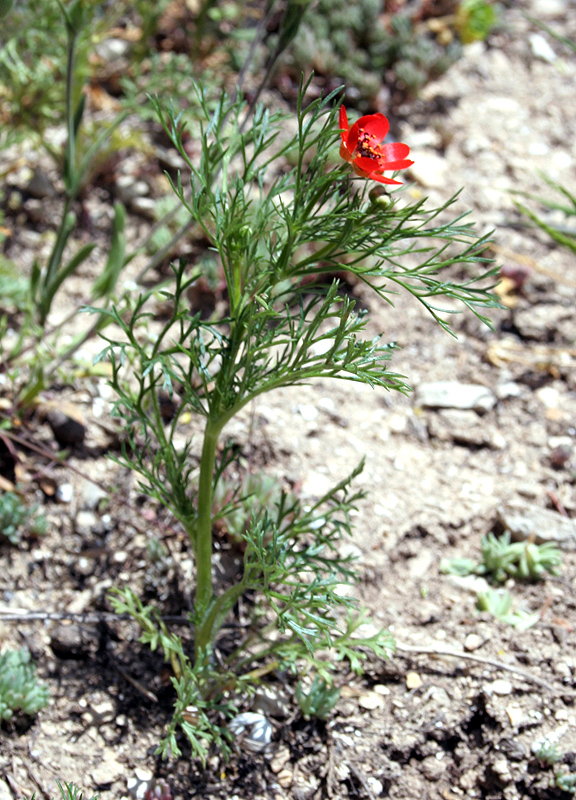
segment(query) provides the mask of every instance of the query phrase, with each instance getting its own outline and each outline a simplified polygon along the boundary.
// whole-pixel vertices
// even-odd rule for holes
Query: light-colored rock
[[[130,205],[131,210],[145,218],[150,220],[155,221],[157,216],[156,211],[156,202],[153,198],[144,196],[139,196],[131,198]]]
[[[492,770],[502,784],[507,785],[512,781],[512,776],[508,762],[505,757],[499,757],[492,763]]]
[[[413,671],[407,672],[405,677],[406,687],[410,690],[418,689],[423,685],[423,681],[421,677],[418,673]]]
[[[359,698],[358,703],[360,707],[366,710],[373,710],[380,709],[384,707],[384,701],[381,695],[373,691],[364,694]]]
[[[445,773],[445,765],[434,756],[427,756],[421,763],[421,770],[425,778],[430,781],[435,782],[439,780]]]
[[[311,470],[305,478],[302,485],[302,491],[304,495],[306,495],[319,498],[326,494],[333,486],[333,481],[330,480],[328,476]]]
[[[290,768],[285,768],[279,772],[277,776],[277,780],[279,784],[282,788],[288,788],[292,785],[293,779],[293,772]]]
[[[521,708],[514,704],[510,704],[510,705],[506,707],[506,713],[512,727],[518,727],[524,719],[524,713]]]
[[[511,503],[498,510],[498,517],[503,527],[509,531],[513,540],[518,541],[523,541],[533,537],[536,543],[555,542],[562,548],[568,550],[576,550],[576,520],[562,516],[555,511],[535,506],[517,503]]]
[[[479,635],[475,633],[471,633],[466,636],[464,643],[464,649],[469,652],[472,652],[480,648],[484,643],[484,638]]]
[[[281,746],[275,754],[270,762],[270,769],[274,774],[278,774],[286,765],[290,760],[290,750],[285,746]]]
[[[488,591],[490,587],[486,579],[480,576],[473,575],[461,576],[448,574],[445,578],[449,583],[465,592],[475,595],[479,593]]]
[[[79,503],[82,510],[95,510],[101,501],[108,497],[107,493],[98,485],[90,481],[84,481],[79,490]]]
[[[93,531],[97,524],[97,517],[93,511],[79,511],[76,517],[74,524],[75,529],[78,534],[84,536],[89,536]]]
[[[554,408],[558,408],[560,404],[560,395],[557,389],[551,386],[545,386],[538,389],[534,392],[535,395],[544,406],[546,409]]]
[[[431,550],[425,549],[421,549],[417,555],[408,562],[408,570],[411,578],[416,579],[423,577],[429,570],[434,560],[434,556]]]
[[[552,64],[558,59],[555,52],[546,38],[541,33],[531,33],[529,36],[530,49],[534,57],[549,64]]]
[[[526,388],[519,384],[513,381],[506,381],[506,382],[499,384],[496,390],[497,399],[503,400],[520,397],[526,394]]]
[[[452,441],[458,444],[475,447],[489,447],[493,449],[503,449],[505,445],[505,439],[498,431],[494,431],[481,420],[475,411],[450,408],[440,410],[438,415],[431,416],[428,420],[428,432],[431,437],[443,441]]]
[[[8,784],[4,781],[0,779],[0,800],[14,800],[13,796],[9,788]]]
[[[513,690],[511,682],[505,679],[497,679],[489,683],[484,683],[483,688],[484,692],[489,696],[493,695],[502,696],[507,696],[511,694]]]
[[[149,188],[146,182],[138,180],[131,175],[121,175],[117,178],[116,187],[119,199],[124,203],[127,204],[131,202],[137,197],[142,197],[149,194]]]
[[[111,784],[123,774],[124,769],[123,765],[119,763],[111,753],[107,753],[102,759],[98,766],[92,770],[91,775],[93,781],[96,786],[103,786]]]
[[[62,483],[56,490],[56,497],[57,501],[63,503],[67,504],[71,502],[73,498],[74,494],[74,489],[71,483]]]
[[[439,381],[420,384],[416,392],[416,404],[426,408],[469,409],[481,412],[490,411],[496,403],[496,397],[489,388],[475,384],[463,384],[453,381]]]
[[[530,11],[532,16],[539,20],[554,19],[561,17],[568,11],[568,0],[532,0]]]
[[[130,43],[123,39],[113,37],[104,40],[97,44],[95,49],[98,56],[105,62],[111,62],[127,55],[130,48]]]
[[[313,421],[317,418],[319,413],[317,408],[315,406],[308,404],[301,404],[296,408],[305,421]]]
[[[446,182],[448,171],[446,160],[442,157],[433,151],[416,151],[413,155],[415,163],[409,169],[409,174],[411,178],[425,188],[440,188],[444,186]]]

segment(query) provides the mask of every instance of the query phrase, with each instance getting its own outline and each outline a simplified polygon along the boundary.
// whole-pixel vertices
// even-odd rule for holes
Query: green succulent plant
[[[555,543],[549,542],[538,545],[533,542],[511,542],[510,531],[506,531],[500,538],[490,532],[482,538],[481,545],[482,559],[480,563],[468,558],[443,559],[440,565],[441,571],[462,576],[472,574],[487,575],[493,578],[496,582],[501,583],[511,577],[522,580],[535,581],[541,580],[546,572],[557,576],[561,562],[561,554]]]
[[[13,492],[0,493],[0,542],[4,536],[13,545],[19,545],[23,527],[27,526],[33,534],[40,536],[46,532],[47,521],[43,514],[35,516],[36,507],[26,507],[18,495]]]
[[[45,685],[38,683],[35,677],[35,667],[31,660],[30,653],[25,647],[18,651],[8,650],[0,655],[0,722],[10,720],[18,710],[29,715],[33,715],[46,706],[49,700],[49,689]]]

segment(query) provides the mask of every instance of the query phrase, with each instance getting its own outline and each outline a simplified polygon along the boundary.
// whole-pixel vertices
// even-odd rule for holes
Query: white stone
[[[550,386],[544,386],[535,391],[534,393],[541,403],[548,409],[559,407],[560,397],[559,392],[554,388]]]
[[[319,413],[317,408],[315,406],[308,404],[301,404],[296,408],[305,421],[313,421],[317,418]]]
[[[322,397],[318,402],[318,406],[324,410],[330,413],[335,413],[335,404],[333,399],[329,397]]]
[[[499,696],[506,696],[511,694],[513,690],[511,682],[505,679],[497,679],[489,683],[484,684],[483,688],[485,692],[489,696],[493,694]]]
[[[496,398],[490,389],[484,386],[476,384],[463,384],[453,381],[438,381],[420,384],[416,392],[416,403],[421,406],[432,408],[445,408],[472,409],[478,411],[490,411],[496,403]]]
[[[475,651],[481,647],[484,643],[484,639],[476,633],[471,633],[466,636],[464,643],[464,649],[469,652]]]
[[[67,483],[59,485],[56,491],[56,498],[59,502],[67,504],[70,503],[74,495],[74,489],[72,484]]]
[[[538,20],[553,19],[564,16],[568,9],[568,4],[567,0],[532,0],[531,14]]]
[[[129,42],[125,40],[117,38],[108,38],[96,45],[96,52],[103,61],[110,62],[123,57],[128,53],[130,46]]]
[[[541,33],[531,33],[528,38],[529,38],[531,51],[534,57],[547,63],[553,64],[557,59],[556,54],[547,40]]]

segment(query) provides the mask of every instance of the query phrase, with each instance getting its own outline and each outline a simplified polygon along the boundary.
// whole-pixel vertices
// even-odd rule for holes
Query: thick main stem
[[[201,457],[198,496],[198,509],[196,551],[196,595],[195,610],[197,619],[195,633],[195,649],[197,658],[210,644],[211,633],[207,618],[213,596],[212,575],[212,502],[213,484],[216,450],[219,434],[223,425],[213,422],[209,417],[206,426]]]

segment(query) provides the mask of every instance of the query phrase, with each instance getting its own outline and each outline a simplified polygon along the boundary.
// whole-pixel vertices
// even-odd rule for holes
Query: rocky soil
[[[163,762],[152,754],[170,718],[172,694],[162,659],[137,643],[137,626],[103,617],[63,621],[26,619],[32,612],[93,613],[107,610],[106,590],[127,583],[161,600],[167,613],[179,614],[189,603],[191,561],[180,529],[150,502],[140,497],[133,477],[106,458],[115,441],[110,426],[111,394],[104,378],[76,379],[73,389],[55,383],[47,394],[61,413],[71,407],[87,435],[61,467],[26,449],[20,453],[24,471],[33,478],[50,523],[47,535],[20,548],[0,548],[0,639],[3,647],[28,646],[51,693],[51,704],[32,720],[4,725],[0,734],[0,799],[54,796],[56,778],[74,782],[105,800],[136,796],[165,780],[173,797],[306,798],[559,798],[570,795],[553,784],[555,771],[576,773],[576,305],[576,257],[525,225],[515,207],[513,191],[553,197],[540,173],[576,192],[576,55],[522,16],[523,8],[576,42],[576,2],[533,0],[505,10],[504,27],[487,42],[468,45],[464,58],[414,102],[399,110],[399,140],[410,143],[415,162],[407,192],[439,204],[463,187],[455,206],[458,212],[471,210],[480,232],[494,228],[492,255],[501,263],[504,278],[498,289],[505,308],[493,313],[494,331],[465,314],[455,320],[456,339],[443,332],[411,297],[398,297],[396,309],[376,306],[359,292],[359,300],[370,305],[372,329],[400,345],[392,368],[407,376],[415,392],[405,398],[358,386],[324,382],[268,396],[229,426],[251,469],[265,469],[298,489],[304,499],[318,497],[366,456],[366,466],[357,483],[368,495],[358,506],[354,538],[344,546],[359,558],[363,579],[355,590],[377,623],[388,626],[398,640],[398,652],[391,661],[370,663],[363,678],[341,672],[341,699],[327,722],[309,721],[276,707],[271,745],[263,755],[240,749],[227,765],[214,755],[205,770],[188,758]],[[489,587],[483,576],[460,577],[440,572],[443,557],[479,557],[481,535],[505,529],[515,536],[558,542],[562,552],[561,575],[536,584],[508,581],[515,608],[538,614],[537,623],[523,631],[476,609],[476,593]],[[40,236],[31,219],[13,247],[29,265]],[[158,574],[145,556],[149,540],[160,535],[170,551]],[[37,425],[35,442],[53,451],[58,415]],[[551,768],[534,755],[545,740],[556,746],[562,762]],[[150,223],[133,214],[130,235],[141,236]],[[57,314],[76,303],[73,283]],[[294,684],[286,677],[280,691],[290,699]],[[568,224],[551,212],[550,221]]]

